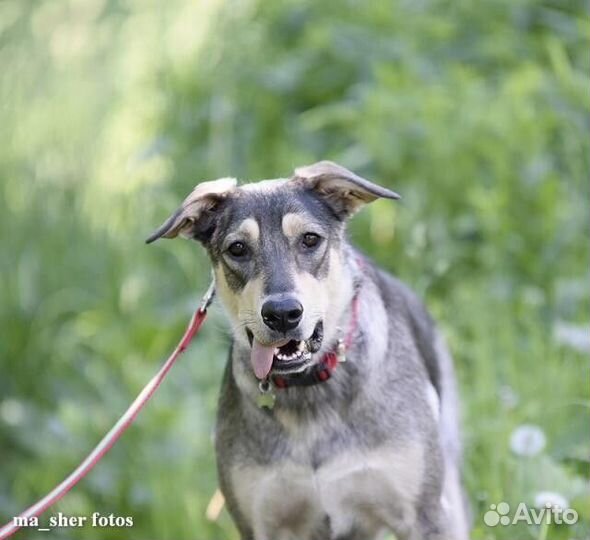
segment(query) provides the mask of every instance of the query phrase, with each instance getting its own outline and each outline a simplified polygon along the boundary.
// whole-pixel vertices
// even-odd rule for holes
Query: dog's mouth
[[[312,334],[307,340],[286,340],[268,345],[263,345],[255,339],[250,329],[245,329],[251,346],[251,361],[256,377],[260,379],[265,379],[271,371],[275,374],[287,374],[300,372],[307,368],[312,362],[312,354],[320,349],[323,338],[323,324],[320,320],[316,325]]]

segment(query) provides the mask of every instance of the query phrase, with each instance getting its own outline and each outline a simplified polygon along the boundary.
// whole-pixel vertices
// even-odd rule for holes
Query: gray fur
[[[202,214],[183,214],[183,234],[192,235],[186,221],[200,232],[192,236],[203,242],[211,257],[223,300],[235,333],[221,389],[215,443],[221,492],[243,540],[349,540],[378,538],[385,530],[393,531],[399,540],[467,540],[468,534],[460,475],[460,451],[455,386],[451,358],[429,315],[414,294],[398,280],[379,269],[345,242],[344,221],[362,204],[381,196],[397,198],[396,194],[367,181],[334,164],[323,162],[298,170],[290,181],[271,182],[261,187],[234,188],[217,200],[216,214],[207,213],[208,236],[203,236]],[[259,305],[269,295],[279,293],[301,295],[300,284],[308,282],[331,288],[329,310],[315,304],[314,295],[302,298],[306,319],[287,338],[305,340],[318,319],[323,321],[325,339],[312,361],[320,360],[350,324],[351,302],[358,295],[359,319],[345,363],[340,364],[328,382],[314,386],[276,389],[276,406],[271,410],[257,407],[258,383],[250,365],[250,346],[244,332],[248,327],[259,341],[272,343],[279,338],[260,323]],[[282,228],[285,214],[297,215],[324,239],[313,253],[302,248],[297,227],[290,238]],[[258,226],[240,239],[249,244],[250,258],[236,260],[227,255],[227,242],[246,219],[253,219]],[[182,207],[154,236],[176,235],[170,229]],[[247,309],[237,307],[257,279],[261,283],[255,295],[249,293]]]

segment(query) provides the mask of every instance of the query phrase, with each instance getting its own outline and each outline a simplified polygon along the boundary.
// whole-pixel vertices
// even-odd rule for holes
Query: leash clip
[[[208,308],[211,304],[214,298],[215,294],[215,279],[213,275],[209,286],[205,294],[202,299],[201,303],[199,307],[199,311],[205,313]]]

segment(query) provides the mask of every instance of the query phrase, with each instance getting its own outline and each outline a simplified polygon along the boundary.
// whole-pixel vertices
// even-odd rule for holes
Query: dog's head
[[[350,279],[345,272],[342,247],[345,221],[364,204],[381,197],[399,199],[396,193],[372,183],[334,163],[323,161],[297,170],[290,179],[269,180],[238,186],[236,180],[227,178],[199,184],[164,224],[149,237],[148,244],[161,237],[172,238],[179,236],[197,240],[205,246],[212,262],[216,280],[216,289],[232,323],[235,340],[244,347],[251,347],[251,362],[256,376],[263,380],[271,371],[285,373],[301,371],[314,361],[314,354],[320,350],[325,332],[327,340],[333,338],[339,318],[350,301],[352,294]]]

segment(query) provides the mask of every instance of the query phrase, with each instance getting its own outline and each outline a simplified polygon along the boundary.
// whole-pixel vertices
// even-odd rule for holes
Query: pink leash
[[[199,307],[195,312],[180,342],[157,373],[149,382],[117,422],[92,451],[72,473],[44,497],[21,513],[18,518],[25,518],[38,517],[71,490],[79,481],[85,477],[110,449],[130,426],[154,393],[178,358],[184,351],[198,332],[206,317],[208,307],[211,303],[214,295],[214,282],[212,282]],[[13,535],[22,526],[17,524],[17,518],[12,520],[0,529],[0,540],[3,540]]]

